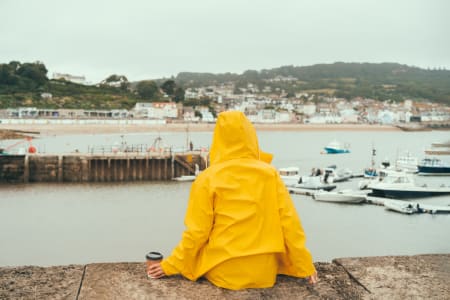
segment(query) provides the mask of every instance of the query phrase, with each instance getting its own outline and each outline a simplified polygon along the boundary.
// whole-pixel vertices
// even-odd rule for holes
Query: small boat
[[[364,171],[363,176],[366,178],[373,178],[378,177],[378,173],[376,168],[368,167],[369,168],[365,168]]]
[[[387,176],[391,173],[395,173],[399,172],[398,170],[390,168],[386,168],[384,169],[380,169],[376,176],[367,178],[365,178],[358,183],[359,189],[363,190],[366,189],[370,189],[370,185],[375,184],[381,181]]]
[[[328,191],[332,190],[336,188],[336,185],[326,183],[322,182],[321,177],[319,176],[301,176],[301,177],[298,183],[293,186],[295,188],[303,189],[316,190],[324,190]]]
[[[407,125],[397,125],[397,127],[403,131],[429,131],[433,130],[429,127],[425,125],[419,124],[411,123]]]
[[[339,203],[361,203],[366,201],[367,193],[365,192],[349,190],[343,190],[334,192],[321,190],[316,192],[312,196],[312,198],[318,201],[332,202]]]
[[[390,210],[406,214],[412,214],[417,212],[417,210],[415,206],[408,202],[397,200],[386,200],[384,203],[385,209]]]
[[[378,176],[378,173],[376,168],[375,167],[375,162],[376,150],[372,144],[372,150],[371,155],[372,153],[371,160],[371,166],[366,168],[363,170],[363,174],[364,178],[374,178]]]
[[[325,150],[327,154],[337,154],[350,153],[348,144],[342,144],[339,142],[335,140],[331,142],[323,149]]]
[[[299,168],[297,167],[285,167],[283,168],[279,168],[279,171],[278,169],[281,178],[287,187],[288,186],[293,186],[297,184],[301,177],[299,174]]]
[[[450,213],[450,206],[442,206],[436,205],[422,204],[411,202],[404,201],[400,200],[385,200],[384,203],[385,208],[391,210],[407,214],[418,213],[429,213],[433,214],[440,213]]]
[[[195,164],[195,174],[193,175],[183,175],[178,177],[174,177],[172,180],[183,182],[188,181],[194,181],[198,175],[201,171],[200,172],[199,165],[197,164]]]
[[[436,158],[424,158],[418,165],[418,174],[421,175],[450,175],[450,164]]]
[[[372,190],[369,196],[400,199],[409,198],[418,198],[436,196],[450,194],[450,186],[430,187],[425,185],[417,186],[414,182],[412,175],[405,172],[389,172],[387,176],[380,181],[376,181],[368,185],[368,189]]]
[[[342,182],[351,179],[353,176],[353,172],[347,168],[341,169],[343,168],[337,168],[336,165],[333,165],[328,167],[324,168],[324,174],[323,181],[327,183],[329,183]]]
[[[430,145],[433,147],[445,147],[450,148],[450,140],[442,142],[435,142]]]
[[[173,178],[173,180],[182,182],[187,181],[193,181],[195,180],[197,176],[195,175],[181,175],[183,176]]]

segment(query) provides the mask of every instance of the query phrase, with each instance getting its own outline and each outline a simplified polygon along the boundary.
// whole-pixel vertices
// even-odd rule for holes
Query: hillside
[[[43,63],[22,63],[13,61],[7,64],[0,64],[0,108],[30,107],[47,108],[112,109],[130,109],[138,102],[160,101],[164,99],[160,91],[164,90],[176,101],[183,101],[184,88],[234,83],[236,93],[250,83],[257,86],[261,92],[266,87],[270,87],[272,92],[285,91],[289,98],[298,93],[334,96],[349,99],[356,97],[370,98],[382,101],[386,100],[401,101],[405,99],[412,99],[417,101],[426,100],[450,105],[450,70],[427,70],[394,63],[371,64],[367,63],[346,63],[320,64],[302,67],[290,66],[260,70],[248,70],[240,74],[226,73],[220,74],[183,72],[178,74],[174,81],[162,79],[146,80],[135,83],[128,82],[125,76],[111,75],[110,79],[115,80],[119,78],[124,81],[117,88],[104,83],[94,86],[82,85],[63,80],[48,80],[47,69]]]
[[[7,64],[0,64],[0,108],[30,107],[45,108],[91,109],[131,109],[137,101],[144,101],[139,96],[127,89],[122,87],[112,87],[105,84],[97,86],[93,86],[78,84],[63,79],[59,80],[49,80],[47,77],[47,70],[44,64],[40,63],[22,63],[13,61]]]
[[[288,93],[305,92],[319,94],[326,94],[349,99],[357,96],[379,100],[389,100],[400,101],[406,99],[422,100],[426,99],[435,102],[450,104],[450,70],[427,70],[394,63],[383,63],[379,64],[367,63],[344,63],[340,62],[332,64],[321,64],[301,67],[287,66],[271,69],[257,70],[249,70],[240,75],[228,73],[221,74],[201,73],[181,73],[176,77],[176,81],[186,87],[195,87],[232,82],[237,83],[238,87],[245,87],[249,83],[256,84],[261,91],[265,86],[284,89]],[[296,79],[292,81],[269,81],[281,76],[287,78],[292,77]]]

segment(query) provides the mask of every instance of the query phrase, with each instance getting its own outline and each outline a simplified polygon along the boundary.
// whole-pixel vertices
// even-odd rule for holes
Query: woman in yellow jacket
[[[234,290],[249,288],[262,288],[271,287],[275,284],[277,273],[298,277],[307,277],[312,284],[318,280],[311,255],[305,246],[305,236],[298,216],[289,194],[276,169],[269,164],[271,156],[260,150],[255,129],[243,113],[236,111],[219,113],[215,128],[210,153],[210,167],[200,173],[192,185],[185,220],[186,227],[181,240],[170,256],[147,270],[150,277],[159,278],[165,275],[181,274],[192,281],[203,276],[217,286]]]

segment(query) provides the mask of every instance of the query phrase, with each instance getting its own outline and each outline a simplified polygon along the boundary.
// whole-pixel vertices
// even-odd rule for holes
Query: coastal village
[[[246,88],[236,89],[234,83],[225,84],[195,88],[186,88],[184,96],[185,100],[200,99],[210,99],[210,106],[187,106],[180,102],[171,102],[169,96],[160,91],[168,101],[148,102],[137,102],[132,109],[93,110],[79,109],[57,109],[30,107],[9,108],[0,110],[0,121],[7,124],[21,122],[26,119],[80,120],[87,119],[134,119],[152,121],[159,124],[183,122],[190,123],[215,123],[215,117],[219,112],[229,110],[240,110],[253,122],[270,124],[285,123],[314,124],[376,124],[421,127],[448,128],[450,121],[450,106],[440,103],[407,99],[402,102],[386,101],[381,101],[359,97],[352,99],[348,99],[302,92],[291,95],[279,88],[273,89],[268,85],[261,90],[254,84],[249,83]],[[267,82],[289,82],[297,80],[292,77],[276,76]],[[77,83],[83,83],[82,77],[65,74],[65,78]],[[41,98],[52,98],[52,93],[41,93]],[[109,85],[114,86],[115,82],[110,82]]]

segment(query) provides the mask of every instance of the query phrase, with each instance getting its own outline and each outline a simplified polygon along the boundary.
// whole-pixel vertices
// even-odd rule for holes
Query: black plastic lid
[[[157,252],[148,252],[150,253],[146,254],[146,259],[151,260],[160,260],[164,257],[163,256],[161,253]]]

